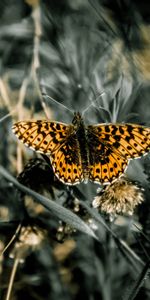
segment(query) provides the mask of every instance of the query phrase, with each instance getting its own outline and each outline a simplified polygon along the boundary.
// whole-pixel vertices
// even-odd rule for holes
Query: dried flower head
[[[121,177],[121,178],[112,183],[104,188],[95,198],[93,202],[93,207],[97,207],[101,209],[100,210],[110,214],[115,214],[120,213],[125,214],[132,215],[135,207],[143,201],[143,195],[142,191],[138,186],[134,184],[125,177]]]
[[[30,251],[32,251],[40,246],[45,237],[45,232],[40,229],[34,226],[35,227],[26,226],[28,227],[22,227],[19,235],[19,239],[15,244],[10,254],[11,259],[12,258],[16,257],[20,259],[20,262],[23,262],[25,257],[27,256]]]

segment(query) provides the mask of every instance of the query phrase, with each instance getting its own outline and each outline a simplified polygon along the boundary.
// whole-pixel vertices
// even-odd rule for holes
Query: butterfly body
[[[81,113],[76,113],[72,122],[75,128],[75,132],[74,133],[76,137],[75,137],[78,142],[78,148],[80,152],[81,158],[82,171],[83,173],[84,182],[88,183],[89,169],[89,163],[90,165],[89,158],[89,147],[88,143],[87,130],[85,126],[84,122],[80,114]],[[73,150],[76,151],[76,149]]]
[[[124,173],[130,159],[141,157],[150,150],[150,128],[134,124],[99,124],[86,126],[80,113],[76,113],[71,124],[66,124],[57,122],[53,122],[45,120],[33,121],[22,121],[13,125],[12,130],[21,141],[26,145],[36,151],[48,155],[50,158],[55,175],[64,183],[72,185],[77,184],[83,181],[86,182],[90,180],[94,182],[104,184],[109,183]]]

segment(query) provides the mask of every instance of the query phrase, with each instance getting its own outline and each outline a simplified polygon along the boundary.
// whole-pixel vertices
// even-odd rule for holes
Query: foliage
[[[69,0],[44,1],[32,0],[5,0],[0,3],[0,109],[0,249],[0,299],[15,299],[65,299],[72,300],[83,298],[91,300],[150,299],[149,277],[150,227],[149,183],[150,179],[149,167],[150,165],[149,156],[131,162],[127,170],[126,193],[124,198],[124,187],[118,182],[113,186],[105,188],[91,183],[74,186],[63,185],[54,175],[48,157],[42,156],[21,145],[12,134],[11,127],[15,121],[47,118],[68,123],[72,121],[74,111],[80,111],[87,123],[124,122],[143,124],[149,126],[150,110],[149,112],[150,66],[149,54],[150,46],[150,5],[147,1],[105,0],[88,1],[84,0],[73,1]],[[92,203],[95,198],[106,200],[113,205],[113,201],[123,201],[123,210],[109,215],[110,209],[94,208]],[[125,208],[125,204],[130,201],[132,214]]]

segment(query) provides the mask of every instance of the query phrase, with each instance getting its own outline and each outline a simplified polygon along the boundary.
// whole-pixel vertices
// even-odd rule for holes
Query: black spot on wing
[[[119,131],[122,136],[124,134],[124,130],[120,125],[119,127]]]
[[[105,132],[110,133],[110,127],[108,126],[105,127]]]
[[[61,127],[59,123],[56,124],[56,129],[59,130],[61,129]]]
[[[114,138],[118,143],[121,139],[121,136],[119,135],[114,135],[113,139]]]

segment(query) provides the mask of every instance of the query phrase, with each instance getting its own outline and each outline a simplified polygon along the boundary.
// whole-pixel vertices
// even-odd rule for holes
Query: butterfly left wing
[[[62,144],[60,148],[59,148],[50,155],[50,158],[55,175],[60,179],[63,183],[73,185],[81,183],[84,179],[81,160],[80,149],[78,141],[75,133],[72,133],[72,134],[68,136],[64,143]]]
[[[89,179],[96,182],[106,183],[110,182],[124,173],[126,168],[128,164],[128,160],[132,158],[136,158],[142,156],[150,150],[150,128],[146,128],[142,126],[129,124],[104,124],[100,125],[94,125],[88,126],[88,140],[90,156],[90,162]]]
[[[65,124],[57,122],[51,122],[42,120],[39,120],[35,121],[21,121],[16,123],[12,126],[12,130],[19,140],[23,143],[28,147],[41,153],[49,154],[59,148],[60,146],[65,140],[69,133],[70,128],[68,124]]]
[[[74,130],[74,126],[57,122],[52,122],[40,120],[36,121],[22,121],[18,122],[13,125],[12,130],[21,142],[22,142],[27,146],[32,149],[43,154],[49,154],[50,158],[55,175],[63,182],[67,184],[75,184],[79,183],[83,180],[83,176],[81,163],[81,159],[78,142]]]

